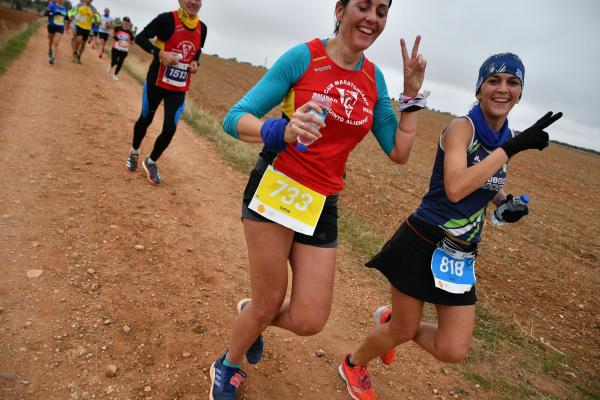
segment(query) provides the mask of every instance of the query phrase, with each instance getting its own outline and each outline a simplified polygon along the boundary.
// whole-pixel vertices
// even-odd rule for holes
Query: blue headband
[[[520,79],[522,88],[524,85],[525,68],[522,62],[518,56],[512,53],[502,53],[490,56],[480,67],[478,80],[476,86],[476,93],[478,93],[483,82],[492,75],[500,73],[509,73]]]

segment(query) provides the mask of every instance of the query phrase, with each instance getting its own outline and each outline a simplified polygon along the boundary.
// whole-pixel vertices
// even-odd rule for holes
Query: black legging
[[[158,87],[151,83],[146,82],[144,87],[142,112],[134,127],[134,135],[132,147],[138,150],[142,141],[146,134],[148,128],[152,122],[156,111],[161,101],[164,101],[164,119],[162,131],[156,140],[150,158],[156,162],[169,145],[175,133],[179,119],[185,107],[185,93],[171,91]]]
[[[115,66],[116,64],[115,76],[116,74],[117,76],[121,69],[125,59],[127,57],[128,53],[128,52],[123,51],[112,48],[111,55],[112,58],[111,63],[111,67]]]

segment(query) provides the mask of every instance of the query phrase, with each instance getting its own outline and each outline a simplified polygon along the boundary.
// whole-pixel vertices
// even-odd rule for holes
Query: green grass
[[[482,305],[478,303],[476,314],[476,323],[474,329],[474,337],[482,341],[486,350],[491,351],[495,351],[501,342],[507,342],[520,347],[524,347],[527,343],[519,327],[515,322],[508,320],[504,317],[493,312]]]
[[[382,235],[378,233],[372,228],[358,218],[354,217],[349,212],[340,211],[339,218],[339,225],[340,237],[352,246],[352,250],[360,259],[368,260],[380,250],[385,242],[385,240]]]
[[[257,144],[249,144],[235,139],[223,131],[220,124],[210,115],[201,109],[197,108],[186,100],[186,111],[183,116],[184,121],[194,129],[196,133],[210,141],[224,160],[237,170],[244,173],[248,173],[253,167],[258,157],[259,152],[262,147]]]
[[[5,73],[6,70],[12,62],[26,47],[28,41],[39,26],[39,22],[35,22],[27,26],[27,28],[7,41],[6,46],[0,50],[0,75]]]
[[[490,389],[492,386],[491,382],[479,375],[474,373],[467,373],[464,375],[465,379],[480,385],[480,387],[486,390]]]

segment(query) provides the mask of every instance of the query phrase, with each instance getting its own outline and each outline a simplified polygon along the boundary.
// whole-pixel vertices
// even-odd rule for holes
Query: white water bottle
[[[499,226],[503,225],[506,223],[503,218],[504,211],[508,210],[521,211],[525,209],[530,200],[529,196],[525,194],[517,197],[514,197],[497,207],[491,215],[490,218],[491,221],[494,225]]]
[[[322,120],[325,121],[327,115],[331,109],[332,99],[329,97],[320,93],[313,93],[311,101],[318,104],[323,112],[319,113],[311,108],[307,113],[315,115]],[[308,146],[312,144],[314,141],[307,140],[299,135],[297,138],[296,148],[301,151],[306,152]],[[321,127],[313,123],[312,125],[319,130]]]

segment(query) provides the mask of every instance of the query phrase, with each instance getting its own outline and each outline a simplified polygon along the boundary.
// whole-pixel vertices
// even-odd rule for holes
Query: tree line
[[[44,11],[48,5],[48,0],[10,0],[9,2],[11,8],[19,10],[25,10],[23,9],[34,10],[40,12]],[[70,2],[65,1],[65,6],[70,7]]]

